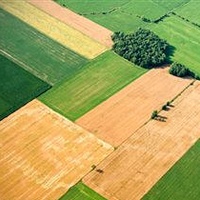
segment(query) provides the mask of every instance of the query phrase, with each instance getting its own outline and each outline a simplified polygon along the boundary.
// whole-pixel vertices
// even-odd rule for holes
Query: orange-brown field
[[[199,121],[200,117],[200,82],[196,82],[194,85],[189,87],[185,92],[174,101],[169,111],[163,111],[159,114],[167,118],[165,123],[157,120],[152,120],[133,134],[131,137],[97,167],[103,170],[103,173],[98,173],[97,171],[93,171],[84,178],[84,182],[89,186],[110,200],[136,200],[141,199],[146,192],[172,167],[175,163],[197,140],[200,136],[200,125]]]
[[[57,19],[70,26],[78,30],[84,34],[104,45],[111,48],[113,43],[111,37],[112,33],[113,32],[95,23],[88,19],[77,14],[66,8],[64,8],[59,5],[51,0],[39,0],[41,1],[35,0],[28,0],[28,2],[45,12]]]
[[[112,152],[113,148],[109,145],[96,138],[94,135],[84,130],[73,123],[54,112],[38,101],[34,100],[28,104],[0,122],[0,144],[1,148],[0,167],[0,200],[20,200],[24,199],[29,200],[38,200],[57,199],[63,195],[68,189],[78,181],[87,173],[91,170],[91,166],[97,164],[105,158],[108,154]]]
[[[182,79],[171,75],[167,72],[168,68],[160,68],[151,70],[147,73],[126,87],[103,103],[98,106],[77,120],[76,123],[90,131],[103,140],[115,146],[119,145],[130,136],[147,121],[151,116],[152,111],[161,108],[166,102],[171,100],[193,81],[192,80],[186,79]]]

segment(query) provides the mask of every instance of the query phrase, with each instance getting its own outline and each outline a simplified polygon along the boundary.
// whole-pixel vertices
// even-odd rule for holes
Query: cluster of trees
[[[190,70],[184,65],[176,62],[172,63],[172,64],[169,70],[169,73],[176,76],[180,77],[184,77],[189,76],[194,78],[198,80],[200,80],[200,77],[196,74],[194,73]]]
[[[128,60],[142,67],[147,68],[151,68],[160,65],[165,64],[166,60],[167,57],[166,52],[168,45],[168,44],[165,40],[161,39],[155,34],[152,31],[140,28],[137,31],[131,34],[126,34],[122,32],[115,32],[112,36],[112,40],[114,41],[113,50],[118,54]]]

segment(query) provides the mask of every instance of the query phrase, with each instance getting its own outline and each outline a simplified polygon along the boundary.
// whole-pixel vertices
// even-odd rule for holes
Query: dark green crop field
[[[69,190],[64,196],[59,199],[60,200],[107,200],[101,196],[91,189],[84,184],[82,183],[78,183],[78,184],[69,189]]]
[[[7,116],[25,104],[39,95],[51,87],[48,84],[34,76],[28,72],[2,55],[0,53],[0,108],[0,120]]]
[[[142,199],[145,200],[180,200],[196,200],[200,198],[200,144],[200,140],[198,140],[192,148],[172,167],[154,186]]]
[[[128,84],[146,72],[147,70],[136,66],[125,60],[111,51],[106,52],[89,63],[76,75],[69,80],[64,81],[53,88],[39,98],[43,102],[53,109],[57,111],[66,117],[72,120],[75,120],[108,98]]]
[[[47,37],[36,30],[0,8],[0,48],[4,53],[21,66],[36,76],[52,85],[58,82],[64,78],[69,77],[76,73],[88,60],[84,58]]]

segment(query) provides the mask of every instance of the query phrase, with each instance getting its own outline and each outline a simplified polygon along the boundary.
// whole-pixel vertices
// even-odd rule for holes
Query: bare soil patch
[[[107,144],[98,139],[92,134],[59,115],[35,99],[19,110],[0,122],[0,145],[1,149],[0,166],[0,192],[1,200],[17,200],[26,199],[30,200],[37,199],[43,200],[50,199],[58,199],[73,185],[92,169],[91,166],[96,165],[104,159],[108,154],[112,152],[113,148]]]
[[[193,81],[189,79],[183,79],[173,76],[168,73],[168,68],[160,68],[151,70],[107,100],[80,118],[76,122],[76,123],[95,134],[98,137],[114,146],[118,146],[129,137],[149,119],[153,110],[160,109],[166,102],[171,100]]]
[[[110,200],[140,200],[158,180],[159,180],[200,137],[200,125],[199,121],[200,117],[200,82],[196,82],[194,85],[189,87],[187,91],[182,94],[178,99],[174,101],[173,106],[169,111],[163,111],[159,114],[167,118],[166,122],[161,122],[157,120],[152,120],[136,132],[114,152],[99,165],[96,167],[104,172],[99,174],[96,170],[92,172],[84,178],[84,183]]]

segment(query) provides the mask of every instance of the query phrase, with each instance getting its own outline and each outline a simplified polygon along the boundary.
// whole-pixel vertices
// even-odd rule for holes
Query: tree
[[[175,62],[171,65],[171,66],[169,70],[169,73],[176,76],[180,77],[184,77],[190,75],[190,73],[189,69],[185,68],[187,67],[182,64]]]
[[[158,115],[158,111],[156,110],[155,110],[152,112],[151,119],[155,119]]]
[[[151,68],[165,63],[166,59],[166,50],[168,46],[167,42],[166,41],[161,39],[155,34],[149,30],[148,30],[140,28],[134,33],[128,34],[126,34],[122,32],[115,32],[112,36],[112,40],[114,41],[113,50],[118,54],[128,60],[136,64],[137,65],[147,68]]]

